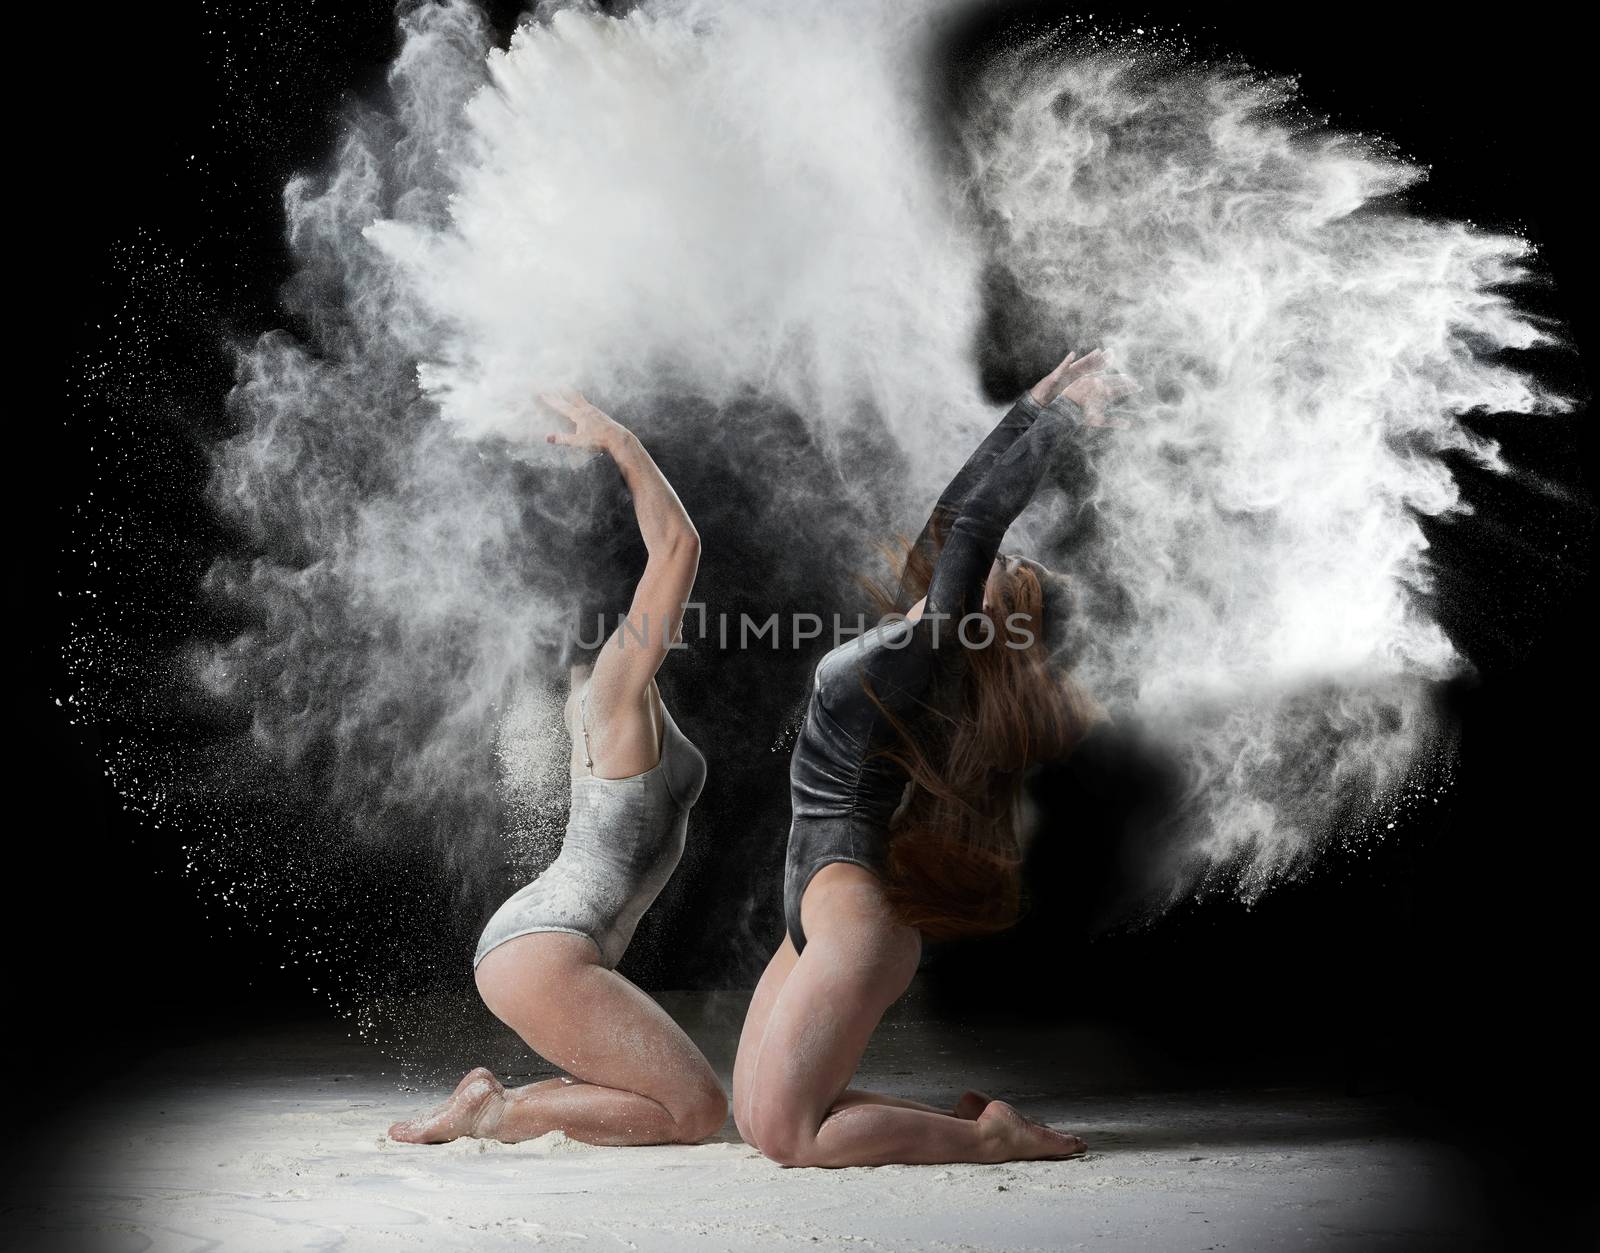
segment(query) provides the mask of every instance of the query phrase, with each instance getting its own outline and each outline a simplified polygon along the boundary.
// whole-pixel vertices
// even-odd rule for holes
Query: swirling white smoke
[[[285,297],[311,328],[310,344],[276,333],[244,351],[235,402],[241,434],[217,450],[214,499],[255,534],[267,556],[217,565],[212,586],[256,606],[253,627],[197,663],[213,690],[250,704],[259,741],[283,757],[330,745],[337,787],[359,808],[455,804],[448,840],[465,867],[476,854],[459,818],[485,796],[484,749],[510,693],[550,672],[550,607],[528,596],[527,568],[560,569],[570,553],[525,550],[506,462],[479,451],[548,429],[530,398],[539,389],[577,385],[624,418],[643,422],[667,394],[739,417],[740,398],[764,396],[800,414],[854,499],[883,501],[889,523],[905,529],[997,411],[979,390],[974,345],[997,274],[1026,318],[1031,351],[1103,343],[1145,388],[1129,406],[1130,427],[1101,449],[1092,528],[1071,554],[1083,595],[1076,650],[1083,680],[1115,714],[1148,727],[1185,767],[1186,859],[1172,869],[1174,894],[1220,868],[1250,894],[1318,848],[1339,816],[1396,787],[1431,741],[1430,685],[1463,664],[1426,607],[1427,543],[1416,518],[1461,507],[1441,452],[1458,449],[1497,467],[1497,451],[1457,420],[1470,409],[1531,413],[1563,407],[1491,354],[1542,338],[1506,295],[1530,249],[1519,237],[1414,216],[1386,197],[1423,176],[1415,165],[1300,118],[1289,85],[1120,49],[1049,57],[1026,46],[986,69],[977,107],[959,120],[960,163],[937,145],[923,72],[942,5],[669,0],[611,19],[577,6],[547,6],[499,50],[478,11],[459,1],[404,8],[389,107],[356,113],[329,170],[291,182],[285,197],[298,276]],[[891,482],[851,444],[861,413],[870,411],[904,452],[910,475]],[[783,468],[750,459],[747,473],[782,492]]]

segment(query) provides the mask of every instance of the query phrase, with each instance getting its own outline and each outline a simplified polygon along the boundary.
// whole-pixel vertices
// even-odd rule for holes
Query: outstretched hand
[[[1138,390],[1138,384],[1121,374],[1108,375],[1103,373],[1110,362],[1109,354],[1097,347],[1080,358],[1075,349],[1030,390],[1030,394],[1039,404],[1048,404],[1062,394],[1083,409],[1086,426],[1126,428],[1130,423],[1106,418],[1105,411],[1107,405]]]
[[[545,437],[547,443],[589,450],[610,452],[618,440],[627,434],[626,429],[592,404],[575,389],[562,392],[540,392],[537,399],[572,424],[572,432],[550,432]]]

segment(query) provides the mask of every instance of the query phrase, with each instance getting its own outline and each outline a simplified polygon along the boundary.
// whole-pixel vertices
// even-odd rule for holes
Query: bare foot
[[[953,1112],[956,1117],[968,1120],[976,1120],[987,1106],[992,1102],[993,1098],[986,1094],[975,1090],[969,1090],[964,1093],[956,1103]]]
[[[967,1090],[957,1102],[953,1112],[956,1117],[975,1121],[987,1106],[995,1100],[992,1096],[977,1090]],[[1039,1121],[1011,1108],[1024,1120],[1036,1126],[1044,1126]]]
[[[1087,1143],[1075,1135],[1057,1131],[1028,1119],[1004,1102],[996,1100],[989,1103],[977,1120],[980,1125],[988,1128],[994,1140],[996,1155],[992,1161],[1031,1160],[1069,1157],[1086,1151]]]
[[[429,1112],[395,1124],[389,1128],[388,1134],[394,1140],[409,1143],[442,1143],[475,1133],[478,1122],[490,1106],[503,1096],[505,1088],[488,1069],[479,1067],[469,1072],[458,1084],[450,1098]]]

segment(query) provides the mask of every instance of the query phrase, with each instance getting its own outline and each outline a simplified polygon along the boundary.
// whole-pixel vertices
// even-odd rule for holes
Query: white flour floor
[[[71,1125],[40,1137],[0,1222],[6,1248],[116,1253],[150,1250],[484,1250],[538,1247],[569,1249],[1131,1250],[1460,1249],[1476,1243],[1481,1216],[1473,1211],[1469,1171],[1454,1149],[1401,1133],[1381,1103],[1288,1090],[1167,1094],[1110,1081],[1099,1094],[1071,1059],[1114,1059],[1114,1045],[1085,1033],[951,1031],[905,1016],[882,1029],[856,1084],[947,1104],[966,1086],[978,1086],[1090,1141],[1088,1156],[1063,1162],[822,1170],[777,1168],[739,1140],[730,1120],[720,1136],[696,1147],[595,1148],[554,1135],[515,1146],[463,1140],[447,1146],[403,1146],[385,1139],[387,1125],[444,1094],[404,1092],[389,1062],[330,1024],[166,1053],[70,1115]],[[668,1003],[725,1073],[738,1026],[728,997],[676,997]]]

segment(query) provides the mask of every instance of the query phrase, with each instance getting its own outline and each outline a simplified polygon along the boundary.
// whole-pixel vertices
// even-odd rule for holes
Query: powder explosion
[[[1086,687],[1175,761],[1185,783],[1163,901],[1223,882],[1249,899],[1390,804],[1449,743],[1433,712],[1433,686],[1466,665],[1429,610],[1428,544],[1418,521],[1462,508],[1446,452],[1504,471],[1496,448],[1458,420],[1470,410],[1534,414],[1571,408],[1497,354],[1553,338],[1512,300],[1532,250],[1521,237],[1413,215],[1394,197],[1425,174],[1378,142],[1337,133],[1304,114],[1292,83],[1185,60],[1169,46],[1066,27],[990,61],[959,115],[942,114],[925,72],[945,6],[669,0],[611,19],[577,6],[543,6],[501,50],[475,7],[405,5],[385,103],[356,108],[329,167],[292,180],[283,197],[296,273],[283,298],[302,335],[277,330],[239,348],[233,436],[214,445],[209,501],[245,543],[211,565],[203,590],[238,626],[181,654],[187,692],[249,725],[208,757],[118,771],[118,784],[178,824],[195,809],[169,778],[205,778],[244,811],[243,761],[315,781],[315,822],[274,836],[236,815],[199,836],[211,881],[236,904],[274,891],[257,871],[267,846],[301,865],[276,890],[319,894],[358,860],[433,867],[469,926],[556,852],[565,750],[554,708],[561,587],[587,560],[571,543],[570,470],[542,448],[537,390],[578,386],[666,457],[692,463],[714,445],[730,491],[768,498],[767,525],[739,527],[760,558],[737,571],[752,601],[795,599],[779,570],[802,568],[806,610],[846,611],[874,539],[919,527],[929,501],[1009,397],[984,392],[986,366],[1047,367],[1064,348],[1103,344],[1144,389],[1125,406],[1131,426],[1101,446],[1094,498],[1037,507],[1017,538],[1080,585],[1071,651]],[[756,685],[730,663],[745,690],[706,695],[712,777],[773,740],[805,681]],[[380,993],[352,962],[335,980],[370,1012]],[[802,516],[825,563],[808,566],[784,528]],[[781,848],[782,815],[746,838]],[[716,605],[732,574],[712,572],[703,598]],[[720,522],[699,519],[714,568]],[[465,950],[437,966],[465,978]],[[776,897],[776,875],[746,890]]]

